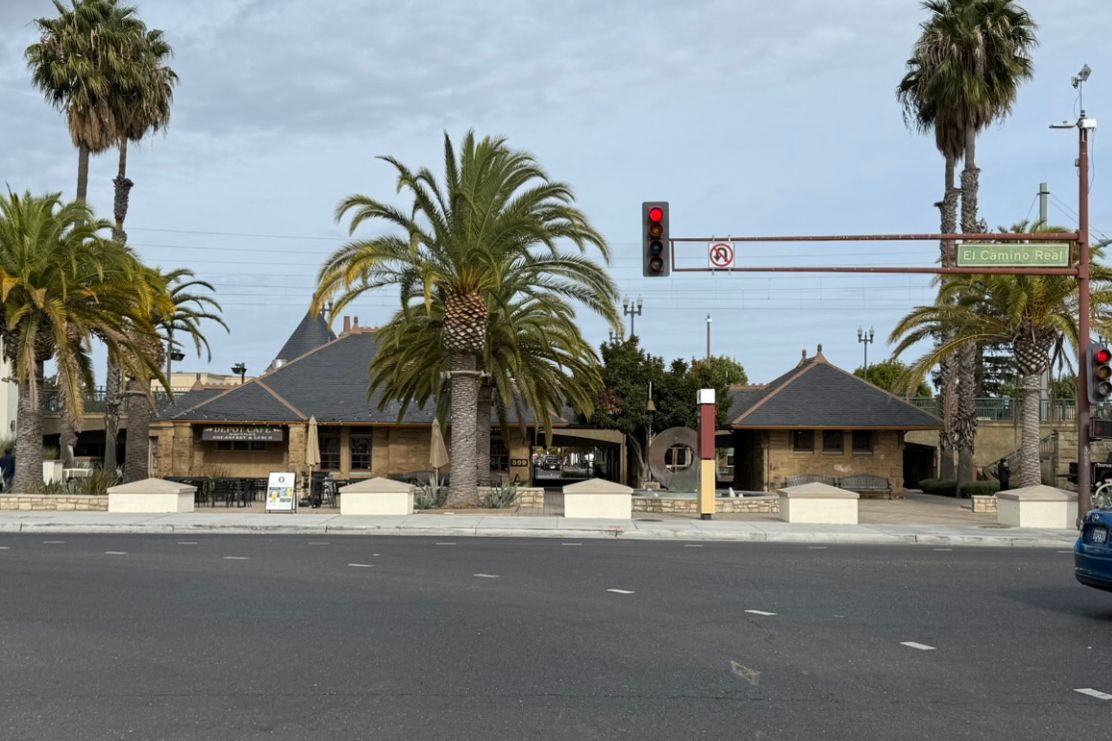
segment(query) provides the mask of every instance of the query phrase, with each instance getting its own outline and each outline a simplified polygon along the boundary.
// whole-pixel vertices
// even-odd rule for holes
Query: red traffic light
[[[662,209],[658,207],[652,207],[648,213],[648,217],[650,221],[654,223],[658,223],[662,221],[664,213]]]
[[[1112,361],[1112,352],[1107,348],[1102,347],[1095,351],[1093,357],[1094,361],[1099,364],[1105,364]]]

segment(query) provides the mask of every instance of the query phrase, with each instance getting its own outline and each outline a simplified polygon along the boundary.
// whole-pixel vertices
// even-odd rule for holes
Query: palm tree
[[[1020,378],[1022,393],[1021,459],[1017,483],[1020,487],[1038,484],[1040,479],[1039,463],[1040,379],[1050,366],[1052,351],[1064,340],[1077,347],[1077,282],[1069,276],[985,275],[944,281],[935,304],[917,308],[903,318],[893,331],[890,340],[896,344],[894,355],[902,353],[920,341],[935,336],[948,338],[912,365],[904,383],[920,381],[940,359],[979,344],[1006,344],[1012,348]],[[1112,326],[1112,271],[1096,263],[1101,253],[1100,247],[1094,247],[1092,306],[1094,313],[1093,328],[1106,334]]]
[[[59,193],[41,197],[11,194],[0,200],[0,311],[4,350],[19,388],[15,489],[35,492],[41,484],[42,432],[39,389],[44,362],[54,359],[59,393],[70,418],[81,418],[83,391],[94,386],[88,340],[94,335],[115,352],[124,352],[135,347],[128,331],[130,327],[138,334],[153,333],[153,327],[140,323],[140,312],[149,312],[150,297],[136,279],[139,263],[129,249],[99,237],[111,224],[96,220],[84,203],[62,203]],[[150,371],[146,359],[131,351],[129,367],[137,371]]]
[[[210,283],[194,278],[194,273],[187,269],[177,269],[164,273],[157,269],[146,269],[145,279],[152,291],[163,299],[153,305],[148,320],[159,331],[158,335],[141,333],[135,338],[140,350],[153,366],[161,368],[166,358],[166,345],[172,350],[181,344],[173,338],[186,336],[191,339],[199,357],[204,352],[211,360],[211,354],[207,339],[200,328],[204,320],[215,322],[227,331],[228,327],[220,315],[221,307],[211,296],[200,293],[196,289],[215,290]],[[126,451],[123,477],[125,482],[144,479],[148,475],[150,423],[154,413],[151,385],[152,374],[141,372],[132,374],[127,383],[126,396],[128,424],[126,434]],[[170,391],[166,378],[166,388]]]
[[[431,311],[435,300],[443,306],[442,343],[450,376],[452,475],[450,502],[457,506],[477,503],[477,406],[482,372],[479,365],[487,348],[490,299],[510,274],[526,276],[521,282],[575,301],[609,318],[614,316],[615,288],[606,273],[582,253],[592,245],[608,260],[605,241],[576,207],[569,187],[550,179],[529,154],[509,149],[502,138],[477,138],[469,131],[458,156],[448,136],[444,135],[445,175],[441,185],[427,168],[414,172],[392,157],[383,158],[397,170],[399,191],[407,191],[414,200],[408,213],[364,195],[349,196],[337,208],[337,219],[352,213],[351,234],[366,221],[381,219],[401,231],[348,243],[335,252],[321,268],[313,309],[318,311],[328,297],[339,294],[333,305],[336,312],[368,290],[390,285],[399,288],[403,312]],[[565,254],[558,247],[565,240],[575,245],[581,254]]]
[[[897,93],[904,105],[905,119],[913,121],[918,128],[935,130],[936,141],[947,162],[945,195],[943,201],[943,233],[949,233],[954,213],[952,180],[955,155],[964,157],[961,192],[961,231],[968,234],[980,231],[977,213],[979,171],[975,159],[976,137],[985,127],[1009,114],[1015,102],[1019,85],[1034,74],[1030,53],[1037,42],[1035,21],[1013,0],[929,0],[922,5],[932,16],[921,25],[922,30]],[[955,374],[947,365],[943,366],[944,391],[943,396],[944,420],[952,413],[949,439],[959,451],[958,480],[965,481],[972,479],[972,455],[976,428],[975,405],[975,376],[976,348],[965,344],[957,357],[956,382],[945,383]],[[943,448],[943,465],[949,456]],[[955,385],[958,399],[952,398]],[[944,262],[948,251],[944,245]]]
[[[74,0],[72,7],[67,7],[59,0],[53,0],[58,16],[54,18],[40,18],[35,21],[41,38],[25,50],[25,57],[31,70],[33,83],[54,107],[65,113],[70,136],[79,153],[77,197],[78,202],[86,200],[90,154],[102,152],[116,145],[121,134],[113,99],[127,86],[124,82],[133,72],[134,55],[128,51],[147,31],[132,7],[120,5],[114,0]]]

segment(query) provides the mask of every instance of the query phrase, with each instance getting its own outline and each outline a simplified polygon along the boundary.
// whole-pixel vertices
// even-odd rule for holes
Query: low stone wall
[[[998,510],[996,497],[992,495],[976,495],[971,497],[972,509],[972,513],[996,513]]]
[[[2,494],[0,498],[0,511],[108,511],[108,496],[34,495]]]
[[[733,513],[752,513],[775,514],[779,512],[779,498],[772,496],[755,496],[757,497],[716,498],[716,513],[722,514]],[[664,514],[669,513],[698,514],[698,504],[695,499],[656,497],[634,497],[632,501],[634,512]]]

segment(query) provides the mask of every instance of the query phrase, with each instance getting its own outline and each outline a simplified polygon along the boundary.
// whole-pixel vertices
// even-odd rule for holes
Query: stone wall
[[[108,511],[108,496],[34,495],[0,494],[0,511]]]
[[[814,452],[798,452],[791,449],[790,430],[770,430],[768,436],[767,469],[765,484],[766,491],[774,491],[782,487],[787,477],[799,475],[820,475],[838,479],[852,475],[869,474],[880,476],[888,480],[895,495],[903,492],[903,435],[900,431],[880,430],[872,432],[873,451],[861,453],[852,452],[852,434],[848,431],[843,432],[843,450],[839,452],[824,452],[823,447],[823,434],[821,430],[814,431]]]
[[[698,505],[696,499],[660,497],[633,497],[632,508],[634,512],[665,514],[698,514]],[[779,512],[779,496],[758,496],[756,497],[716,498],[716,513],[722,514],[733,513],[770,513],[774,514]]]
[[[973,513],[994,513],[998,511],[996,497],[990,495],[986,496],[976,495],[971,498]]]

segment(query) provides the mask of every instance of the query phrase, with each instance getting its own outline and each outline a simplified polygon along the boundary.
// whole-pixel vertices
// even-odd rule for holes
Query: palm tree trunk
[[[105,391],[105,411],[104,415],[105,435],[105,448],[103,460],[103,468],[108,471],[114,471],[118,467],[117,452],[121,403],[122,381],[122,375],[119,365],[110,354],[108,362]]]
[[[113,233],[113,239],[121,244],[126,243],[127,237],[124,226],[129,204],[129,193],[134,183],[126,177],[128,141],[126,137],[121,137],[118,147],[119,153],[118,176],[113,180],[114,186],[114,213],[115,223]]]
[[[153,415],[148,390],[143,388],[141,381],[133,379],[128,381],[125,397],[128,421],[124,467],[124,483],[145,479],[148,477],[149,448],[149,431],[150,421]]]
[[[479,386],[477,407],[476,438],[477,455],[476,460],[477,467],[476,472],[478,486],[491,486],[491,470],[490,466],[491,454],[490,434],[491,428],[491,411],[493,388],[489,382],[484,382]]]
[[[64,401],[60,409],[60,431],[59,436],[60,458],[63,463],[63,468],[75,468],[75,451],[78,434],[78,424],[68,409],[68,405]]]
[[[1040,453],[1040,373],[1023,374],[1021,381],[1023,400],[1020,457],[1017,483],[1019,487],[1033,486],[1041,483]]]
[[[40,491],[43,483],[42,469],[43,451],[42,424],[41,410],[38,405],[32,403],[31,384],[29,380],[22,382],[19,386],[17,409],[17,430],[15,454],[15,473],[12,487],[15,492],[28,494]]]
[[[958,355],[958,398],[954,445],[959,450],[958,478],[959,486],[973,479],[973,460],[976,429],[976,404],[975,363],[976,353],[974,347],[964,347]],[[976,131],[970,127],[966,132],[964,157],[965,163],[961,178],[961,228],[964,233],[975,233],[980,231],[977,213],[979,171],[976,166],[975,155]]]
[[[943,427],[939,434],[940,478],[946,480],[955,479],[954,459],[955,437],[957,414],[957,388],[958,364],[952,359],[945,359],[940,363],[941,385],[939,391],[939,405],[943,423]],[[941,216],[940,231],[944,233],[953,233],[957,231],[959,191],[954,185],[955,159],[947,154],[945,161],[944,197],[940,205]],[[954,260],[954,244],[944,241],[940,245],[940,261],[943,266],[951,266]],[[940,342],[945,341],[946,337],[941,337]]]
[[[89,168],[90,152],[88,145],[83,143],[79,145],[79,158],[77,182],[76,197],[76,201],[83,203],[86,201]]]
[[[446,503],[447,507],[475,507],[479,505],[477,489],[477,440],[476,435],[478,400],[480,377],[476,369],[476,353],[451,353],[449,361],[450,372],[451,416],[450,438],[451,472],[450,492]]]

